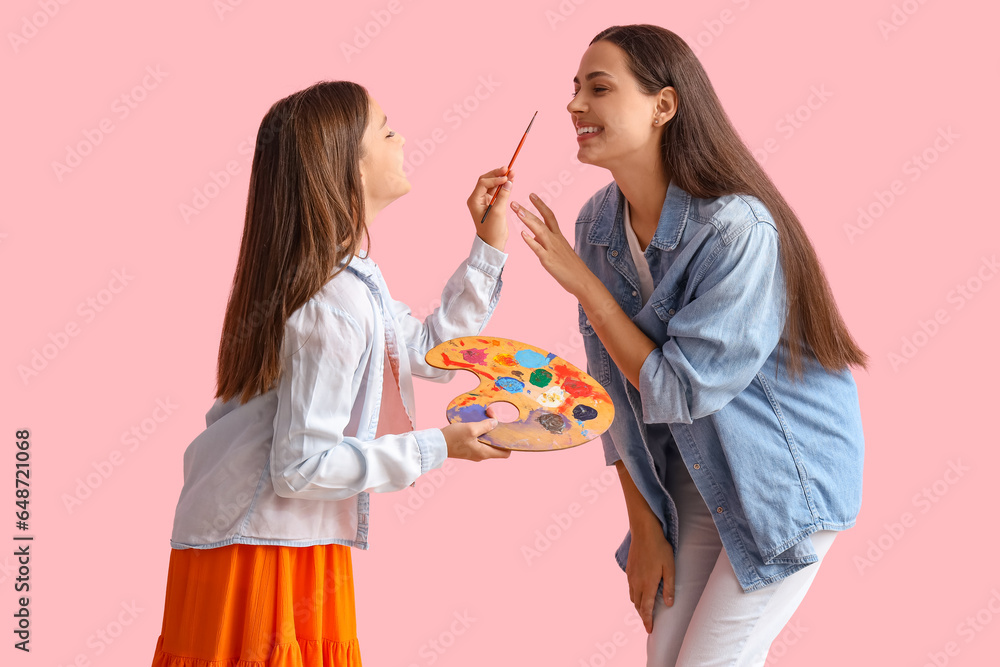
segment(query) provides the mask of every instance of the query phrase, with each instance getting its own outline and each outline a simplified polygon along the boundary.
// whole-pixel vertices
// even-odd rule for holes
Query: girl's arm
[[[443,464],[448,452],[444,434],[437,428],[387,435],[371,440],[361,440],[345,433],[352,416],[352,409],[367,369],[361,362],[373,336],[372,323],[319,299],[312,299],[290,318],[285,328],[283,367],[277,389],[277,406],[270,460],[270,472],[275,492],[281,497],[332,500],[348,498],[362,491],[384,492],[402,489],[414,482],[420,475]]]

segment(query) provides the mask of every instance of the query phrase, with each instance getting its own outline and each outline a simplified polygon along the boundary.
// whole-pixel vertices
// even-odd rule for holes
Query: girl
[[[589,371],[606,386],[616,405],[616,420],[603,438],[607,463],[617,466],[626,501],[630,530],[615,557],[627,574],[630,596],[648,632],[647,665],[763,665],[771,643],[800,603],[835,535],[855,523],[861,496],[863,441],[856,387],[848,365],[865,367],[867,359],[844,326],[815,253],[799,221],[733,129],[699,61],[679,36],[654,25],[613,26],[597,35],[582,57],[568,108],[579,143],[579,161],[610,169],[614,180],[585,203],[576,222],[574,253],[550,210],[535,194],[530,197],[543,219],[510,202],[529,231],[521,234],[547,271],[577,300]]]
[[[368,549],[368,493],[401,490],[451,456],[474,461],[510,455],[476,439],[497,424],[495,419],[415,431],[412,374],[444,382],[454,373],[427,366],[424,352],[446,339],[479,333],[490,318],[499,297],[507,234],[505,207],[514,175],[501,167],[480,177],[467,203],[478,230],[469,255],[445,284],[440,306],[422,323],[390,295],[377,266],[360,247],[376,214],[411,188],[402,170],[404,137],[388,128],[386,115],[361,85],[344,81],[318,83],[274,103],[260,125],[252,165],[244,231],[219,349],[216,402],[206,415],[207,428],[189,445],[184,456],[184,479],[173,526],[163,623],[153,659],[154,667],[321,666],[361,665],[356,629],[350,546]],[[498,204],[480,226],[487,203],[499,186]]]

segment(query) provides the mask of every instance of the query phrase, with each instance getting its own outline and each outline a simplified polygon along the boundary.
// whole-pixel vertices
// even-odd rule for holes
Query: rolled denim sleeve
[[[727,243],[722,236],[694,272],[694,297],[668,320],[666,342],[648,355],[641,367],[639,377],[645,423],[687,423],[718,411],[748,386],[780,340],[785,321],[786,303],[784,278],[781,266],[777,231],[768,221],[755,221]]]
[[[508,255],[485,242],[478,235],[474,237],[470,253],[445,284],[441,297],[441,305],[422,321],[412,315],[409,306],[399,301],[389,298],[389,306],[396,321],[398,330],[404,340],[413,375],[435,381],[446,382],[454,376],[455,371],[436,368],[427,364],[425,357],[426,352],[442,342],[459,337],[479,334],[488,322],[497,304],[502,286],[501,275]]]

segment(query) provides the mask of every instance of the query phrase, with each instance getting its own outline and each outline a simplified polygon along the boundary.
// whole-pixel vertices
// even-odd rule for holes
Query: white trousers
[[[674,444],[670,443],[667,454],[667,489],[676,503],[679,515],[678,549],[675,558],[675,593],[673,607],[666,607],[661,594],[657,596],[653,612],[653,629],[647,640],[647,667],[758,667],[764,665],[771,644],[782,630],[804,597],[837,531],[818,531],[810,536],[820,560],[779,581],[748,593],[740,586],[722,544],[711,513],[696,487]]]

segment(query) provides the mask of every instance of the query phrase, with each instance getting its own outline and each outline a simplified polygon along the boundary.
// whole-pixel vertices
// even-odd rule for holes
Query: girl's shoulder
[[[288,326],[300,330],[311,330],[318,325],[328,329],[336,330],[348,325],[366,335],[372,332],[375,326],[372,295],[368,285],[358,276],[349,270],[344,270],[330,278],[317,293],[288,317]]]

